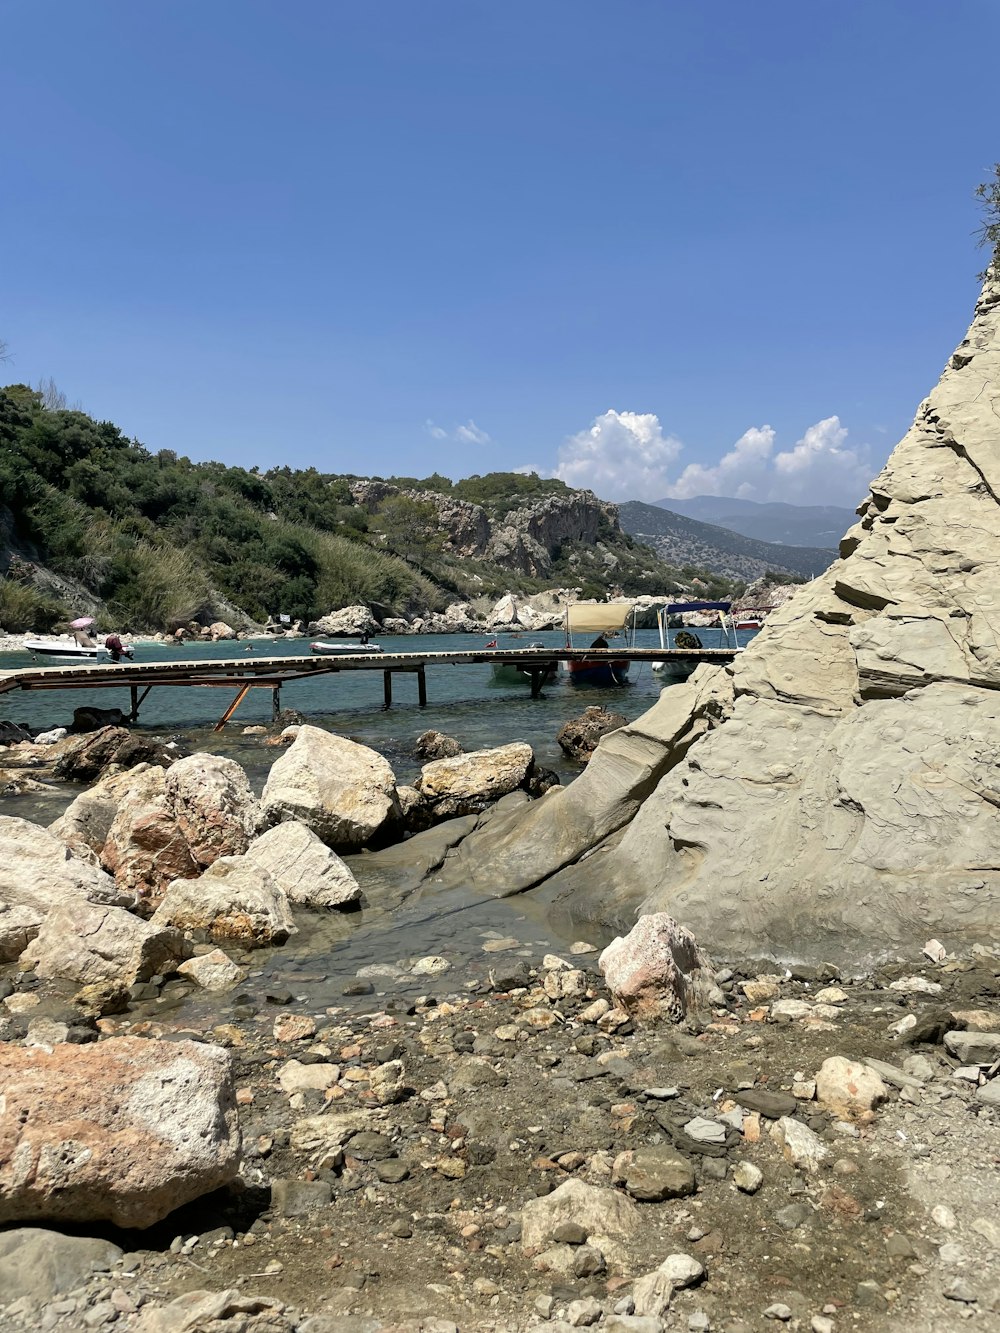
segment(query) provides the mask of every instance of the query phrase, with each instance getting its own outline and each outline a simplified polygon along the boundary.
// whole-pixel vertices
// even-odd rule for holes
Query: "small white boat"
[[[66,658],[70,659],[95,661],[108,659],[109,653],[103,646],[95,644],[91,646],[83,645],[70,636],[53,636],[45,638],[29,638],[24,640],[24,650],[38,656]]]
[[[352,655],[379,654],[383,652],[381,645],[369,643],[351,643],[320,641],[310,643],[311,653],[325,655]]]
[[[720,602],[699,601],[695,602],[668,604],[657,612],[657,622],[661,650],[677,652],[690,652],[692,656],[674,656],[651,663],[651,670],[659,677],[669,680],[686,680],[700,663],[695,653],[705,646],[698,635],[689,630],[677,630],[671,643],[669,621],[672,616],[691,612],[718,611],[719,641],[714,647],[731,649],[735,652],[742,651],[736,640],[736,631],[731,613],[731,602]]]

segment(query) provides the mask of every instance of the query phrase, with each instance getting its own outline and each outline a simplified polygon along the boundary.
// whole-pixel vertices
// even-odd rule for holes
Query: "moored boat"
[[[735,629],[745,631],[756,631],[762,628],[767,613],[774,608],[769,606],[757,608],[746,608],[734,615]]]
[[[565,611],[566,648],[577,649],[572,636],[588,636],[596,632],[597,636],[583,651],[586,655],[564,663],[572,684],[606,686],[619,686],[627,684],[630,665],[629,659],[612,657],[613,649],[608,637],[622,639],[620,647],[630,648],[634,639],[635,608],[633,603],[571,603]]]
[[[549,681],[556,676],[558,663],[553,661],[540,662],[536,659],[529,662],[494,662],[491,666],[491,682],[500,685],[532,685],[534,677],[541,669],[544,673],[544,680]],[[543,643],[532,643],[514,651],[534,652],[546,648]]]
[[[383,653],[381,645],[369,643],[337,643],[326,641],[315,641],[310,644],[311,653],[326,655],[359,655]]]
[[[697,652],[705,646],[699,635],[687,629],[674,630],[672,642],[670,621],[673,616],[696,612],[718,612],[719,641],[714,647],[740,651],[736,638],[736,630],[731,613],[731,602],[697,602],[669,603],[657,612],[657,623],[661,650],[677,654],[652,663],[650,668],[659,677],[671,680],[685,680],[700,663]]]
[[[106,660],[109,654],[103,646],[95,644],[88,645],[82,644],[70,636],[50,636],[24,639],[24,650],[37,656],[54,657],[82,660]]]

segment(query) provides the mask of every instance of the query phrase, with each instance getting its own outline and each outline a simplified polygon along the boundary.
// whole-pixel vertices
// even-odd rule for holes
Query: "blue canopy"
[[[731,602],[715,601],[695,601],[691,602],[668,604],[665,608],[666,612],[670,614],[700,611],[717,611],[728,612],[731,608]]]

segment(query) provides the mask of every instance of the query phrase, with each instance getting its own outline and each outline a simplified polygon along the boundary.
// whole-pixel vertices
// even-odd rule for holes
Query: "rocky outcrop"
[[[1000,595],[995,578],[1000,546],[1000,283],[989,281],[983,291],[971,329],[873,486],[832,567],[776,610],[730,671],[701,667],[686,685],[669,687],[648,714],[602,741],[585,774],[568,789],[473,833],[456,851],[452,870],[496,892],[513,892],[556,875],[545,891],[580,915],[626,924],[635,912],[667,911],[712,949],[857,963],[936,936],[952,946],[994,931],[1000,908],[1000,786]]]
[[[45,1219],[81,1222],[103,1220],[125,1227],[149,1227],[182,1205],[235,1179],[239,1165],[240,1145],[229,1055],[220,1047],[192,1041],[162,1042],[117,1037],[88,1046],[58,1045],[54,1048],[4,1046],[0,1069],[0,1223]]]
[[[310,622],[310,632],[320,635],[333,636],[358,636],[373,633],[378,627],[378,623],[368,606],[357,604],[334,611],[314,622]]]
[[[400,815],[393,771],[385,759],[369,748],[313,726],[302,726],[290,748],[273,765],[262,794],[261,823],[266,827],[290,818],[301,821],[331,847],[352,849],[364,846]]]

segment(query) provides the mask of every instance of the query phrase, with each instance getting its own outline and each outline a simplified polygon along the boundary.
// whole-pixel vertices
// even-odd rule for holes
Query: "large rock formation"
[[[1000,594],[1000,281],[986,283],[970,331],[872,487],[834,565],[775,612],[731,670],[701,667],[686,684],[668,687],[648,714],[603,740],[583,777],[525,811],[496,819],[460,844],[443,878],[477,882],[487,893],[513,893],[549,880],[544,891],[574,914],[625,925],[639,912],[667,911],[711,949],[858,963],[936,935],[953,948],[995,932],[1000,908]]]

